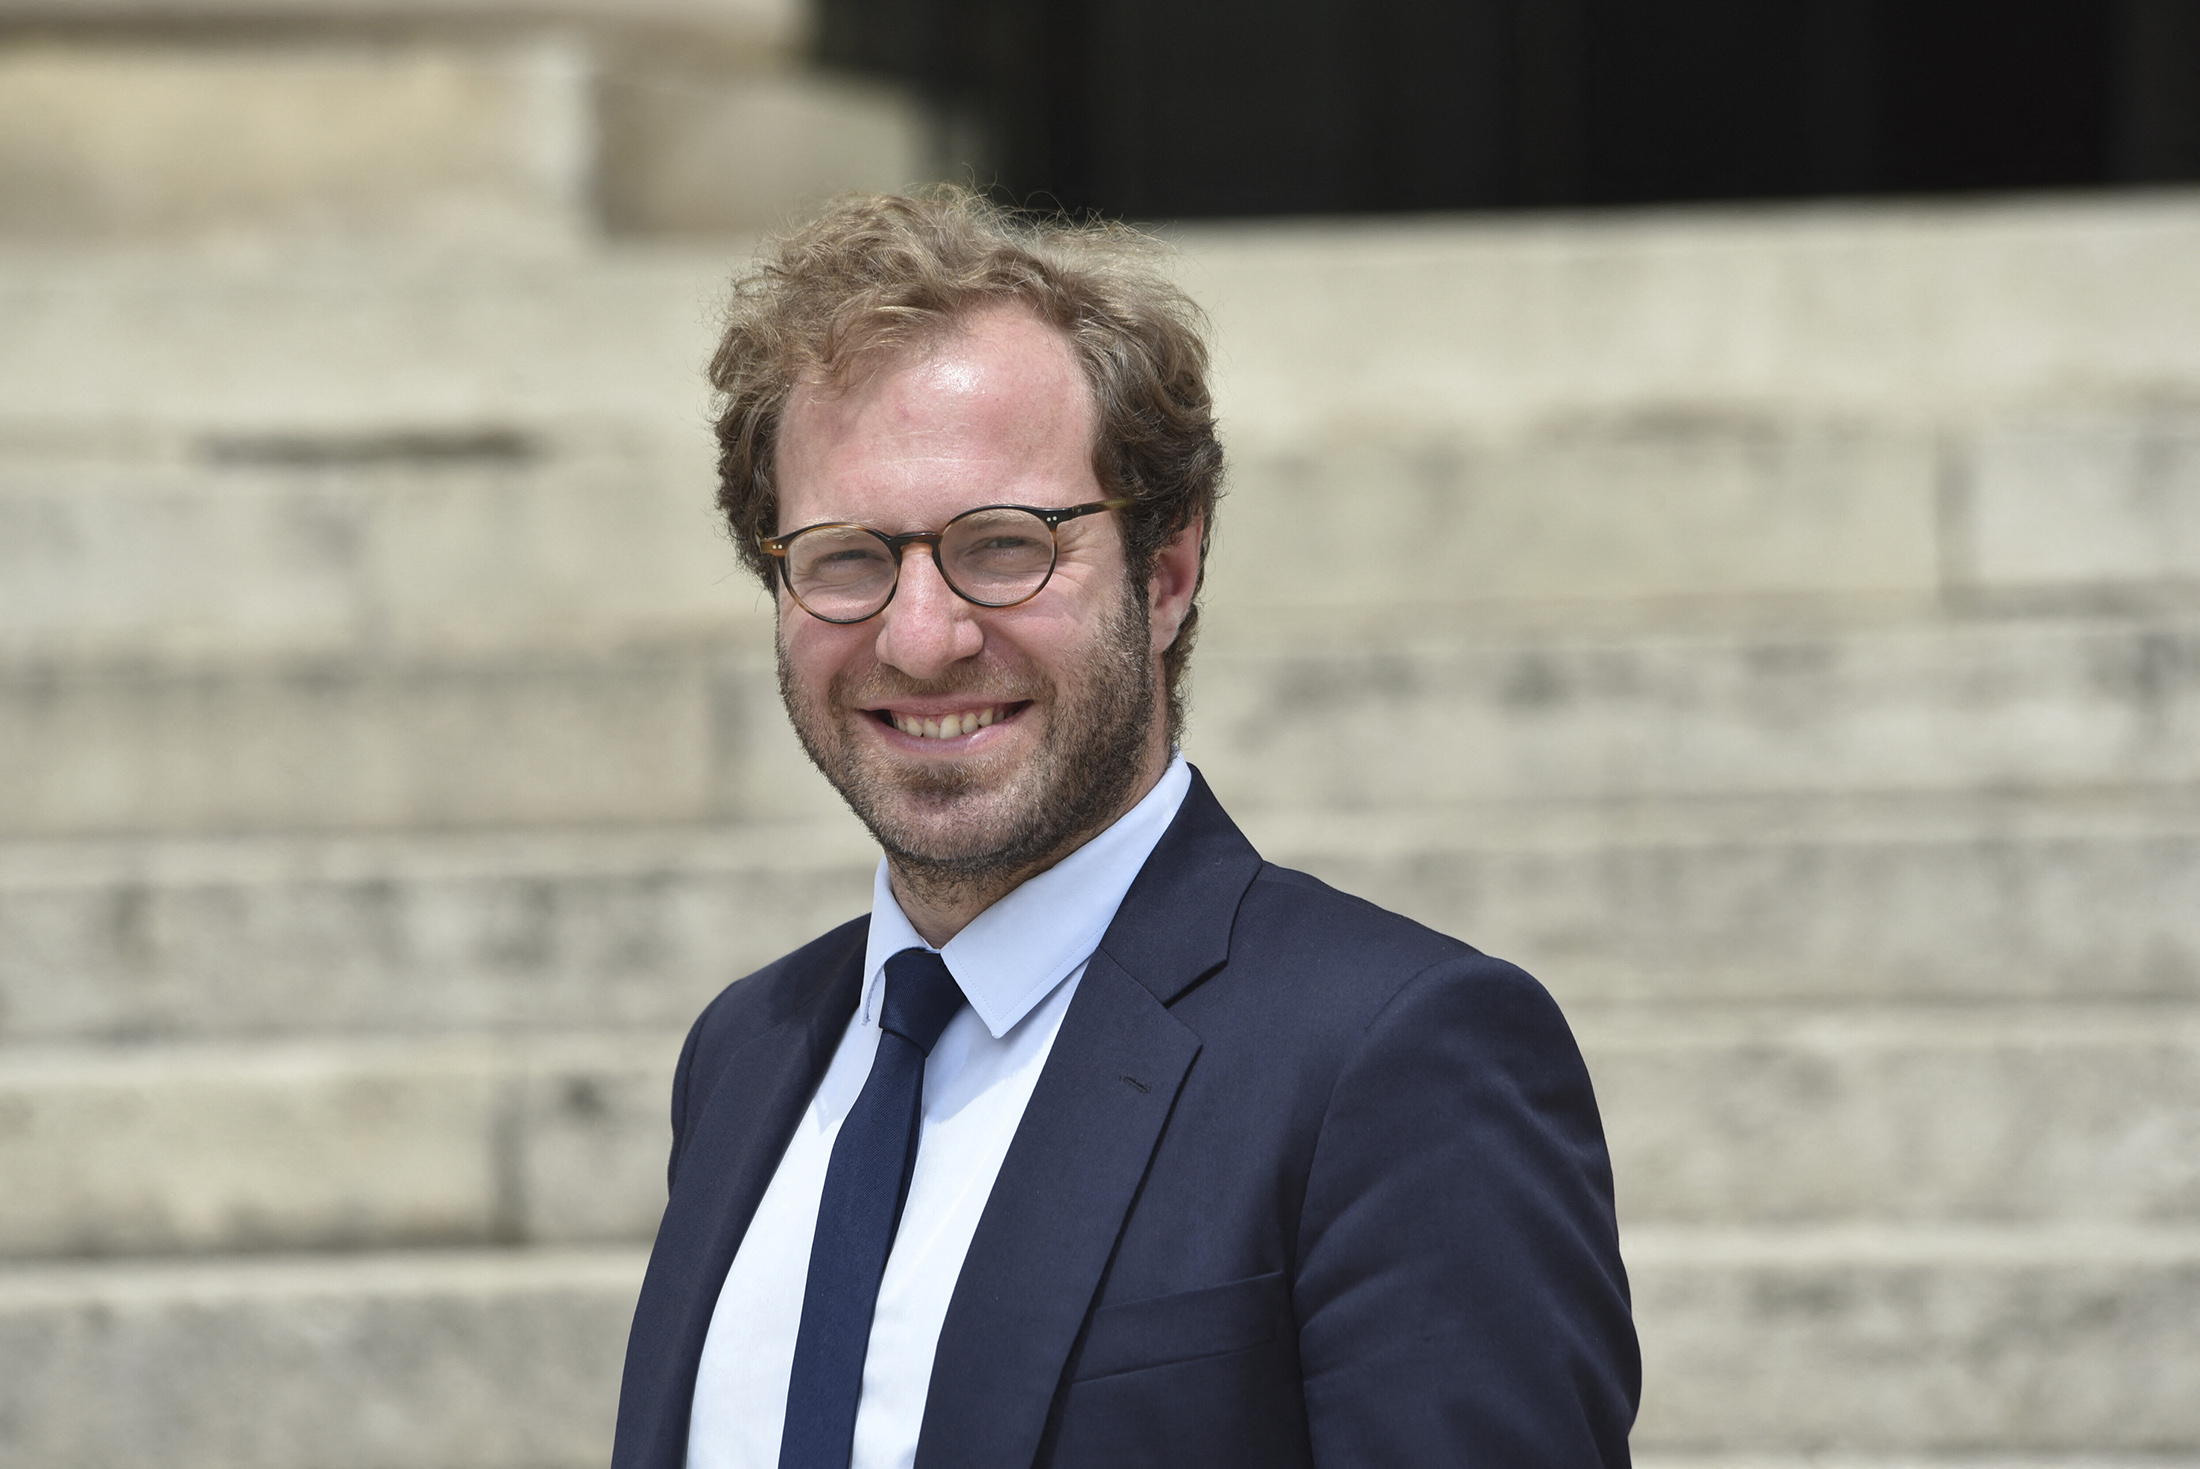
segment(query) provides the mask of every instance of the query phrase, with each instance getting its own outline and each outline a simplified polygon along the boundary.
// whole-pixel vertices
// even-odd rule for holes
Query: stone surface
[[[1377,809],[1508,800],[1970,792],[2174,788],[2200,780],[2200,621],[2168,614],[1855,628],[1625,634],[1555,630],[1478,634],[1429,619],[1412,628],[1270,629],[1217,618],[1202,646],[1188,749],[1216,770],[1217,789],[1234,809]],[[0,670],[0,835],[816,818],[839,802],[807,766],[783,721],[768,653],[679,643],[609,652],[154,666],[30,665]]]
[[[642,22],[682,21],[709,27],[746,27],[785,42],[800,34],[806,18],[796,0],[368,0],[142,0],[10,0],[9,15],[42,20],[142,20],[153,18],[175,22],[233,22],[242,16],[263,21],[356,23],[363,16],[412,21],[537,22],[548,19]]]
[[[2200,1008],[2118,1010],[2075,1006],[1942,1008],[1914,1005],[1898,1010],[1681,1007],[1617,1016],[1577,1008],[1575,1026],[1596,1085],[1618,1180],[1622,1225],[1908,1223],[2200,1224]]]
[[[658,821],[708,815],[720,802],[714,766],[727,739],[741,737],[715,716],[712,659],[642,654],[576,660],[346,663],[84,675],[27,671],[7,680],[0,698],[0,799],[22,831],[94,831],[435,826],[520,821]]]
[[[1803,208],[1679,208],[1569,217],[1271,222],[1185,228],[1185,283],[1218,322],[1224,418],[1243,441],[1318,444],[1340,433],[1410,435],[1432,423],[1509,433],[1557,416],[1702,409],[1929,425],[2061,397],[2179,396],[2200,376],[2200,296],[2189,261],[2200,242],[2200,201],[2187,191],[2162,195]]]
[[[723,539],[707,437],[694,431],[572,433],[545,426],[403,434],[212,436],[188,446],[0,452],[0,654],[25,659],[551,648],[698,633],[764,636],[770,603]],[[1439,607],[1483,610],[1506,602],[1711,603],[1747,617],[1737,598],[1906,597],[1921,604],[1938,592],[1935,445],[1925,440],[1795,425],[1710,420],[1612,425],[1494,446],[1338,444],[1317,453],[1240,462],[1209,578],[1208,602],[1224,614],[1276,606],[1420,620]]]
[[[1295,454],[1248,454],[1233,465],[1210,575],[1210,600],[1218,608],[1281,604],[1299,610],[1392,605],[1410,619],[1432,606],[1552,599],[1629,600],[1873,594],[1929,595],[1938,585],[1937,448],[1931,437],[1848,426],[1696,413],[1562,424],[1498,441],[1354,437]]]
[[[722,75],[657,71],[607,77],[602,95],[604,222],[612,230],[644,235],[746,233],[780,228],[840,192],[902,190],[926,178],[925,121],[914,102],[887,87],[813,75]]]
[[[1715,1449],[1698,1454],[1640,1454],[1631,1457],[1636,1469],[2197,1469],[2200,1459],[2180,1454],[2101,1454],[2097,1450],[2079,1454],[1943,1454],[1720,1454]]]
[[[0,1275],[0,1457],[21,1469],[53,1469],[95,1463],[121,1469],[289,1469],[308,1463],[335,1469],[580,1469],[608,1457],[625,1335],[643,1267],[638,1251],[588,1251],[398,1255],[220,1264],[19,1267]]]
[[[405,650],[462,654],[724,635],[768,623],[768,603],[752,579],[736,570],[715,510],[708,442],[622,437],[564,442],[509,433],[405,439],[216,441],[189,453],[0,457],[0,658],[12,662],[356,655]]]
[[[374,235],[456,240],[542,235],[572,241],[584,231],[593,140],[585,57],[570,46],[546,38],[492,48],[341,45],[164,47],[144,42],[16,42],[0,50],[0,233],[30,239],[185,238],[269,230],[352,241]]]
[[[1979,435],[1967,458],[1958,525],[1964,534],[1957,548],[1964,582],[1986,589],[2067,586],[2130,592],[2158,582],[2200,583],[2200,420],[2188,410],[2166,409],[2043,415],[1996,426]]]
[[[227,1046],[199,1052],[47,1054],[0,1051],[0,1168],[12,1182],[0,1207],[0,1254],[15,1256],[392,1245],[486,1240],[496,1223],[498,1098],[494,1072],[478,1058],[452,1052],[375,1057]]]
[[[0,1048],[0,1169],[16,1184],[0,1202],[0,1256],[114,1255],[650,1239],[663,1206],[669,1083],[682,1032],[674,1029],[470,1040],[376,1038],[152,1046],[127,1050]],[[1889,1224],[2200,1225],[2200,1009],[2137,1011],[2069,1005],[1881,1012],[1736,1006],[1613,1012],[1576,1006],[1574,1022],[1597,1088],[1619,1182],[1623,1226]]]
[[[118,1051],[0,1049],[0,1167],[14,1184],[0,1204],[0,1256],[139,1255],[650,1238],[664,1204],[670,1076],[682,1036],[673,1032],[544,1038],[522,1043],[389,1040],[164,1046]]]
[[[1644,1350],[1645,1398],[1634,1441],[1647,1452],[1704,1451],[2193,1456],[2200,1448],[2200,1239],[2192,1231],[1914,1229],[1633,1231],[1625,1242]]]
[[[1502,440],[1554,420],[1676,414],[1927,428],[2124,392],[2172,398],[2200,383],[2200,292],[2187,265],[2200,240],[2200,198],[2171,190],[2146,198],[1869,206],[1845,211],[1707,209],[1617,214],[1583,221],[1446,219],[1214,226],[1182,231],[1181,275],[1217,320],[1227,433],[1244,452],[1440,434]],[[744,249],[734,244],[567,260],[181,258],[111,251],[0,271],[0,309],[15,328],[0,343],[0,423],[325,424],[444,422],[469,410],[532,423],[564,413],[693,423],[714,295]],[[219,358],[220,372],[172,370]]]
[[[1202,644],[1189,749],[1207,755],[1226,803],[1243,812],[1275,806],[1376,810],[1494,799],[2084,789],[2179,785],[2200,778],[2200,626],[2185,618],[2021,620],[1782,630],[1488,633],[1440,619],[1325,631],[1309,623],[1265,630],[1218,613]]]
[[[2074,1454],[1978,1454],[1960,1451],[1947,1454],[1923,1453],[1728,1453],[1710,1451],[1693,1453],[1635,1453],[1630,1460],[1636,1469],[2197,1469],[2200,1459],[2184,1455],[2078,1453]]]
[[[460,841],[204,842],[8,848],[0,898],[0,1012],[9,1042],[279,1034],[559,1031],[599,1026],[683,1028],[723,985],[867,909],[875,855],[850,819],[837,835],[764,826],[721,833],[573,833]]]
[[[2008,999],[2188,999],[2200,993],[2200,857],[2188,805],[2166,796],[2097,805],[2066,795],[2038,801],[1830,798],[1820,801],[1555,804],[1304,813],[1251,809],[1243,823],[1265,853],[1527,966],[1567,1002],[1816,999],[1858,1004]]]
[[[608,1436],[619,1352],[641,1264],[638,1252],[410,1256],[239,1264],[15,1267],[0,1274],[0,1428],[10,1464],[222,1465],[541,1465],[599,1463]],[[1938,1451],[2008,1459],[2200,1453],[2200,1384],[2194,1377],[2200,1247],[2188,1231],[1732,1231],[1634,1231],[1627,1246],[1645,1341],[1647,1400],[1636,1440],[1648,1456],[1837,1450],[1890,1461]]]
[[[67,448],[112,442],[196,445],[209,439],[354,441],[393,434],[446,436],[611,426],[621,432],[697,435],[708,396],[700,372],[710,350],[716,300],[744,250],[737,244],[579,256],[528,239],[497,250],[465,253],[403,248],[285,252],[266,247],[33,251],[18,247],[0,255],[0,374],[0,442]]]
[[[875,853],[850,817],[834,825],[449,837],[187,840],[0,845],[0,1038],[11,1044],[263,1035],[557,1031],[600,1026],[682,1027],[722,985],[866,909]],[[1264,852],[1529,967],[1569,1005],[1768,1000],[1854,1004],[2012,1000],[2171,1002],[2200,998],[2200,815],[1993,804],[1925,812],[1691,805],[1657,811],[1539,806],[1367,816],[1253,812],[1246,827]]]

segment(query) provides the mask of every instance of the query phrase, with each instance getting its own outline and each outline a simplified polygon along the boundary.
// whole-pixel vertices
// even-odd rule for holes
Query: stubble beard
[[[1158,713],[1146,601],[1128,588],[1111,615],[1095,628],[1076,681],[1067,687],[1039,673],[989,680],[985,669],[959,669],[941,679],[919,683],[883,669],[834,679],[821,701],[812,701],[797,687],[782,644],[777,666],[783,702],[806,752],[880,844],[899,879],[931,902],[977,893],[993,899],[1068,854],[1119,815],[1139,779]],[[1018,766],[1004,771],[988,761],[932,764],[880,758],[860,743],[855,722],[873,718],[862,710],[900,697],[969,692],[993,701],[1029,701],[1047,714],[1043,740]]]

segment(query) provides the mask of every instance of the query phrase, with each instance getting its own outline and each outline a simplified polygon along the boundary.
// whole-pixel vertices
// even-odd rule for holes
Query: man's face
[[[789,714],[809,754],[897,862],[944,876],[980,877],[1045,865],[1108,822],[1158,775],[1166,758],[1156,646],[1146,587],[1127,586],[1121,534],[1111,513],[1064,522],[1055,572],[1036,598],[1012,608],[985,609],[962,600],[942,580],[927,546],[906,548],[898,590],[881,615],[851,626],[820,622],[778,590],[780,681]],[[784,415],[777,445],[781,533],[822,522],[849,521],[891,533],[938,529],[959,512],[990,503],[1062,508],[1105,498],[1090,467],[1095,411],[1090,390],[1062,336],[1026,313],[1004,308],[975,316],[961,329],[889,362],[845,392],[797,389]],[[1162,608],[1170,638],[1182,610]]]

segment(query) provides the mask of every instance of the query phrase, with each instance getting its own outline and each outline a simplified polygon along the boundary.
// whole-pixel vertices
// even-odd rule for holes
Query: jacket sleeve
[[[1440,962],[1408,982],[1366,1030],[1340,1073],[1320,1127],[1302,1216],[1294,1290],[1310,1436],[1317,1464],[1338,1469],[1436,1465],[1561,1469],[1625,1465],[1641,1373],[1615,1222],[1610,1168],[1588,1074],[1556,1005],[1536,981],[1509,965],[1474,953]]]
[[[676,1182],[686,1137],[688,1097],[697,1048],[709,1013],[707,1008],[692,1024],[683,1044],[674,1074],[670,1104],[672,1141],[668,1157],[667,1174],[668,1194]]]

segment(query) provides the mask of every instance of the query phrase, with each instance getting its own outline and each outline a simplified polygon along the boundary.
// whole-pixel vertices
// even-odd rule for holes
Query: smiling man
[[[778,244],[736,289],[718,356],[720,499],[740,551],[777,597],[780,688],[803,746],[883,848],[870,912],[731,986],[696,1021],[675,1073],[670,1195],[629,1342],[615,1461],[619,1469],[1007,1469],[1011,1466],[1624,1465],[1639,1376],[1603,1141],[1586,1071],[1549,996],[1514,967],[1260,859],[1175,748],[1221,464],[1196,313],[1127,231],[1008,216],[967,193],[852,199]]]

